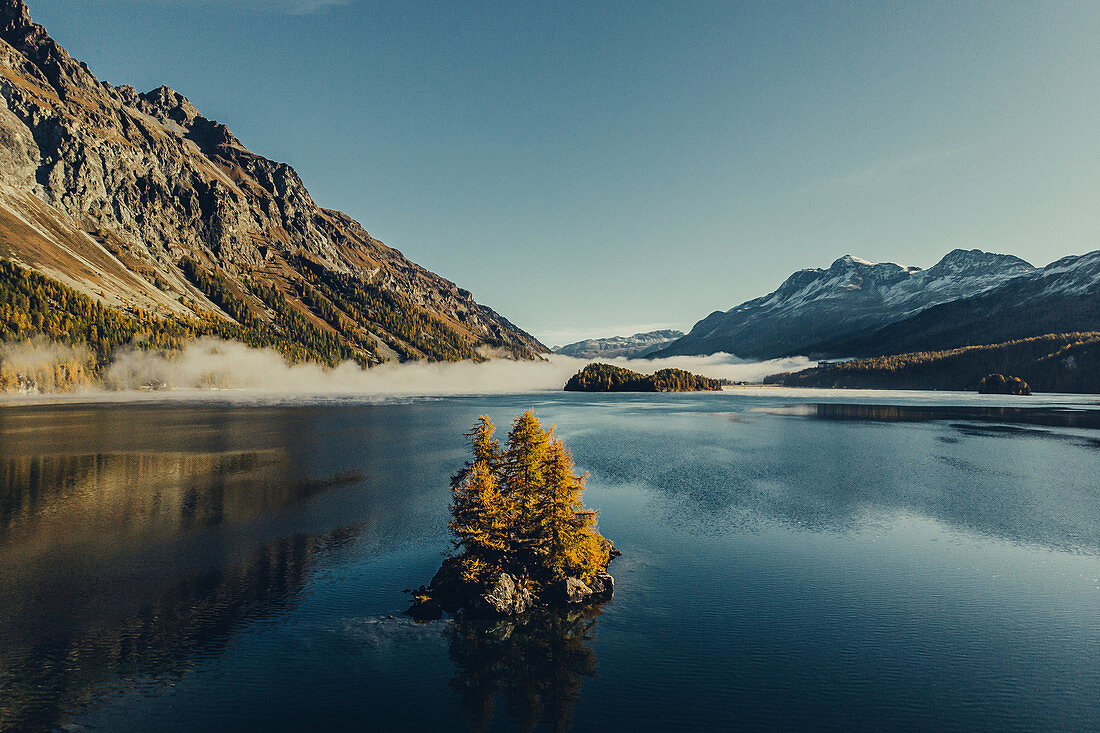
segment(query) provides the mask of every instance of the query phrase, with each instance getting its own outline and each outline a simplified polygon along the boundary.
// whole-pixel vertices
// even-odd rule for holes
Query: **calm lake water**
[[[595,396],[567,393],[421,400],[387,404],[20,404],[0,406],[0,729],[114,731],[544,729],[1100,730],[1100,406],[1091,398],[986,398],[964,395],[729,390],[720,394]],[[618,581],[614,601],[586,613],[540,615],[515,623],[415,623],[399,614],[409,604],[402,590],[429,581],[447,549],[448,478],[467,457],[462,433],[484,412],[501,425],[531,406],[559,431],[590,478],[586,501],[601,510],[601,529],[624,553],[610,568]]]

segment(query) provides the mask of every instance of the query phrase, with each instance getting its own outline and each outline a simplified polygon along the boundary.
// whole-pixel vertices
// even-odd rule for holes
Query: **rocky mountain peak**
[[[65,50],[51,38],[43,27],[32,22],[26,3],[21,0],[0,0],[0,38],[17,51],[23,58],[19,60],[35,67],[35,73],[42,76],[62,99],[66,98],[72,87],[98,88],[100,84],[86,65],[71,58]]]
[[[44,42],[49,41],[49,37],[44,28],[33,23],[27,5],[21,0],[0,0],[0,37],[18,50],[24,53],[40,48]]]
[[[153,90],[140,94],[138,100],[143,110],[155,117],[172,120],[186,127],[190,127],[195,118],[200,117],[200,113],[185,96],[165,85],[163,85]]]
[[[864,329],[880,327],[941,303],[976,295],[1029,272],[1034,268],[1019,258],[973,250],[954,250],[932,268],[904,267],[892,262],[874,263],[848,254],[835,260],[828,269],[805,269],[794,273],[773,292],[724,311],[716,311],[697,323],[689,334],[656,353],[661,356],[676,354],[706,354],[723,351],[743,357],[768,358],[808,352],[816,343]]]
[[[1011,272],[1025,272],[1035,269],[1031,264],[1016,256],[987,252],[977,249],[966,250],[962,249],[954,249],[947,254],[935,265],[929,269],[928,273],[934,273],[938,276],[948,273],[964,273],[973,274]]]
[[[847,268],[860,265],[871,266],[877,264],[850,254],[846,254],[833,262],[830,269],[834,269]]]
[[[33,24],[26,3],[21,0],[0,0],[0,34],[6,34],[17,30],[30,28]]]
[[[453,358],[504,352],[531,356],[546,351],[543,345],[448,281],[424,269],[372,237],[349,216],[317,206],[293,168],[250,151],[222,124],[205,117],[184,95],[164,85],[145,93],[101,81],[32,22],[23,0],[0,1],[0,253],[115,307],[138,308],[171,317],[229,313],[201,292],[184,272],[185,262],[232,279],[230,287],[259,320],[272,318],[270,309],[249,295],[262,286],[279,289],[302,315],[331,336],[367,347],[375,340],[403,356]],[[314,281],[338,282],[338,277],[353,278],[340,286],[350,288],[354,282],[395,294],[402,321],[387,327],[333,311],[333,304],[317,295]],[[416,323],[437,323],[437,335],[428,337]]]

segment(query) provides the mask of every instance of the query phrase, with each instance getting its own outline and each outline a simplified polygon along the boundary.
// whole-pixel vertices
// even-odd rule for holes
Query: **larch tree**
[[[506,454],[503,463],[502,483],[514,504],[517,514],[515,525],[515,549],[525,555],[536,554],[542,541],[542,523],[540,513],[545,486],[545,471],[548,453],[549,437],[532,411],[528,410],[514,420],[508,437]]]
[[[461,551],[463,574],[468,580],[478,579],[487,571],[518,565],[547,580],[576,577],[587,581],[607,566],[611,544],[597,531],[596,512],[585,508],[582,499],[586,476],[576,475],[573,460],[563,441],[553,436],[553,427],[544,431],[534,412],[527,411],[514,420],[505,451],[494,438],[495,425],[484,415],[467,435],[472,443],[473,460],[452,478],[451,530]]]

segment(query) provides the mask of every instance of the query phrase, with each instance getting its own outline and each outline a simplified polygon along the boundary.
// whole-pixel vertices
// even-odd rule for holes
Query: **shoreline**
[[[249,389],[203,389],[187,388],[156,390],[94,391],[34,394],[0,393],[0,409],[30,407],[96,405],[186,405],[191,406],[262,407],[323,405],[379,405],[450,399],[502,398],[529,395],[544,399],[551,395],[561,395],[563,399],[587,399],[614,400],[651,399],[661,396],[690,396],[700,399],[714,398],[771,397],[787,400],[813,401],[825,398],[835,402],[853,401],[861,403],[902,400],[947,405],[997,405],[1017,407],[1038,407],[1054,405],[1069,405],[1081,407],[1100,407],[1100,394],[1036,392],[1029,396],[982,394],[972,391],[897,389],[791,387],[780,385],[732,385],[715,392],[629,392],[601,393],[565,392],[558,389],[539,389],[504,391],[363,393],[346,391],[296,392]]]

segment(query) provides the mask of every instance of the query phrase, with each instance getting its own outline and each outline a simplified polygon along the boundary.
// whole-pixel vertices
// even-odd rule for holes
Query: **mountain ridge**
[[[687,335],[651,355],[659,356],[707,354],[722,351],[742,357],[766,359],[805,353],[815,344],[887,325],[939,304],[989,290],[1036,269],[1029,263],[1012,255],[955,249],[930,268],[906,267],[892,262],[874,263],[849,255],[838,258],[827,268],[809,268],[796,271],[772,292],[724,311],[715,311],[697,323]]]
[[[963,298],[939,304],[880,328],[815,344],[810,351],[815,355],[827,357],[861,357],[922,351],[932,351],[998,343],[1036,337],[1052,333],[1088,332],[1100,329],[1100,249],[1080,255],[1070,255],[988,290]]]
[[[251,318],[279,329],[257,289],[270,286],[316,329],[335,336],[370,364],[387,357],[443,359],[506,355],[533,359],[548,351],[539,341],[472,297],[468,291],[414,263],[370,235],[351,216],[317,206],[292,167],[251,152],[226,126],[203,116],[183,95],[163,85],[146,93],[98,80],[86,64],[75,60],[36,23],[23,0],[0,0],[0,254],[117,309],[149,311],[165,317],[188,318],[212,312],[231,321],[235,318],[184,274],[180,265],[185,259],[226,280]],[[357,278],[370,288],[398,298],[388,325],[370,311],[348,311],[328,295],[302,295],[306,287],[319,294],[319,285],[308,283],[302,262],[312,262],[333,275]],[[460,348],[437,351],[417,324],[430,321],[433,333],[444,333]],[[322,309],[336,314],[325,319]]]
[[[629,357],[643,358],[647,353],[654,350],[683,336],[683,332],[676,330],[667,329],[638,333],[628,336],[618,336],[594,339],[586,339],[554,348],[554,353],[583,359],[600,358]]]

